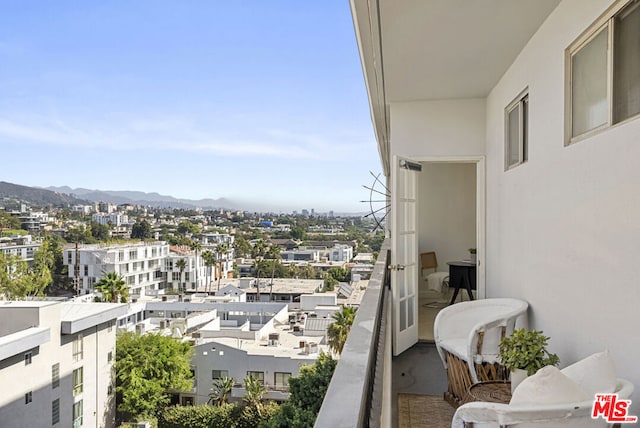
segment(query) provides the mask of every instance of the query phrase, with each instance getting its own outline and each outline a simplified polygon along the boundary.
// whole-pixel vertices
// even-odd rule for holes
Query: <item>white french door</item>
[[[394,156],[391,170],[391,250],[391,282],[394,318],[393,354],[398,355],[410,347],[418,341],[418,249],[416,212],[417,182],[417,175],[421,168],[420,164],[416,163]]]

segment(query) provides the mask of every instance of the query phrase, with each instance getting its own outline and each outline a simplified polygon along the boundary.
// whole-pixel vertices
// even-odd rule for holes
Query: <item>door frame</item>
[[[486,250],[486,156],[402,156],[412,161],[424,163],[472,163],[476,164],[476,238],[477,260],[477,282],[476,299],[482,299],[486,298],[486,285],[485,281],[486,275],[484,258]],[[421,195],[418,193],[417,198],[419,199]]]

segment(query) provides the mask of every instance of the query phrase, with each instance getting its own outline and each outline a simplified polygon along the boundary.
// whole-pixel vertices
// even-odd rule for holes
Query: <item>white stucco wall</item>
[[[542,330],[551,337],[551,350],[559,354],[563,366],[607,347],[614,357],[619,376],[629,379],[640,389],[640,330],[640,312],[637,307],[640,300],[640,249],[638,245],[640,233],[640,169],[639,118],[615,127],[567,147],[563,145],[564,125],[564,51],[612,2],[608,0],[564,0],[541,27],[487,98],[487,200],[486,279],[487,295],[521,297],[530,303],[530,326]],[[525,87],[529,88],[530,109],[529,162],[504,173],[504,109]],[[632,414],[640,415],[640,395],[637,391],[633,397]]]
[[[439,263],[438,271],[448,272],[447,261],[463,260],[469,257],[468,248],[476,246],[476,163],[442,163],[424,162],[422,171],[418,176],[418,191],[420,196],[418,200],[418,218],[419,252],[435,251]]]
[[[391,117],[391,153],[407,157],[470,156],[483,155],[485,150],[485,99],[457,99],[451,100],[423,101],[394,103],[390,105]]]

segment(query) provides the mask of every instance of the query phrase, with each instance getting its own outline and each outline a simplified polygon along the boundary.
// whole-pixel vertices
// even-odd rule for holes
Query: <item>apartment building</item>
[[[92,215],[92,221],[96,222],[102,225],[112,225],[118,227],[129,223],[128,215],[124,214],[116,213],[111,213],[107,214],[101,213],[97,213]]]
[[[89,427],[110,428],[115,426],[115,379],[111,376],[115,355],[115,320],[126,313],[126,305],[102,303],[65,303],[49,301],[9,301],[0,303],[0,384],[4,386],[0,391],[0,424],[4,427]]]
[[[167,288],[171,288],[175,290],[191,291],[194,292],[199,289],[204,291],[208,281],[213,279],[209,277],[208,268],[205,264],[199,251],[197,255],[187,248],[183,248],[171,247],[169,254],[165,257],[161,266],[162,271],[166,279]],[[180,260],[184,260],[184,267],[180,268]]]
[[[287,303],[275,303],[217,302],[215,296],[201,297],[195,295],[178,302],[178,296],[165,296],[162,301],[156,300],[134,304],[130,312],[118,321],[118,329],[136,332],[140,334],[153,333],[167,335],[189,341],[195,349],[191,362],[195,377],[192,390],[174,394],[172,401],[183,405],[203,404],[208,401],[213,383],[216,379],[227,376],[236,380],[232,392],[232,399],[240,401],[245,394],[243,383],[245,377],[252,376],[261,381],[267,388],[266,399],[281,401],[288,399],[288,377],[298,375],[300,367],[306,364],[313,364],[321,351],[328,352],[325,336],[328,323],[323,323],[321,328],[311,328],[309,334],[305,329],[311,320],[304,311],[291,312]]]
[[[78,247],[76,256],[76,248],[72,245],[65,247],[63,261],[69,268],[69,277],[74,278],[77,259],[80,294],[88,294],[92,292],[95,284],[105,273],[114,272],[122,276],[130,288],[130,295],[134,299],[144,295],[157,295],[165,286],[164,261],[169,254],[169,245],[162,241],[148,243],[143,242],[127,244],[107,245],[96,244],[92,245],[82,245]]]
[[[0,238],[0,252],[5,254],[5,256],[17,256],[28,262],[32,262],[35,251],[41,246],[40,242],[34,242],[30,234],[23,236]]]

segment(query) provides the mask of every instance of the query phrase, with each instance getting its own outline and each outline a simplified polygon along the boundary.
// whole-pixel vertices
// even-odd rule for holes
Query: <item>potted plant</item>
[[[499,357],[501,362],[511,373],[511,387],[513,392],[519,383],[527,377],[536,373],[539,369],[548,365],[556,366],[559,362],[559,357],[555,354],[549,353],[546,348],[548,344],[549,337],[544,336],[543,331],[527,331],[523,328],[514,331],[510,337],[504,337],[501,341],[499,347]]]
[[[470,255],[470,258],[471,262],[476,263],[477,259],[476,258],[476,248],[469,248],[468,251]]]

